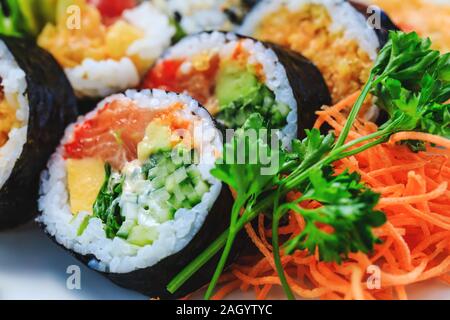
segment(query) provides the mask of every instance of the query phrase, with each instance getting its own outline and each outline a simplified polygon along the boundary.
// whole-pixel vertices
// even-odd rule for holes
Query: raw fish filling
[[[158,230],[161,224],[174,219],[176,212],[181,209],[191,209],[201,202],[203,195],[210,190],[210,184],[204,180],[197,166],[199,156],[194,143],[176,133],[180,127],[188,128],[191,123],[172,113],[183,106],[177,104],[165,109],[165,113],[161,111],[157,112],[128,105],[124,107],[120,102],[115,101],[105,107],[93,118],[76,127],[73,140],[64,146],[68,176],[68,187],[71,210],[74,215],[73,221],[80,221],[77,217],[81,213],[84,217],[78,229],[78,235],[82,235],[92,217],[100,218],[104,225],[105,234],[109,238],[119,237],[136,246],[143,246],[151,244],[159,237]],[[128,131],[133,130],[134,136],[119,135],[128,126]],[[129,116],[135,111],[139,111],[139,117]],[[112,153],[105,153],[103,148],[111,149]],[[103,127],[104,121],[108,121],[107,127]],[[124,113],[128,113],[128,117],[124,117]]]
[[[287,123],[287,117],[290,111],[289,106],[276,101],[275,95],[265,84],[265,76],[262,66],[258,63],[250,63],[249,54],[239,43],[229,57],[221,57],[217,54],[210,52],[203,52],[191,58],[179,59],[168,59],[160,62],[149,72],[142,86],[146,88],[156,88],[179,93],[187,93],[204,105],[213,116],[223,125],[227,128],[237,129],[241,127],[251,114],[258,113],[265,119],[267,128],[282,129]]]

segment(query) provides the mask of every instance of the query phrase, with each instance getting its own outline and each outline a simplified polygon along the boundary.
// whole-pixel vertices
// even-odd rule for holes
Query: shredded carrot
[[[426,133],[416,132],[401,132],[392,136],[390,140],[390,143],[394,143],[405,140],[418,140],[423,141],[444,147],[447,149],[450,149],[450,140],[439,136]]]
[[[407,290],[410,284],[431,279],[437,279],[450,286],[450,140],[425,133],[411,132],[402,132],[392,136],[389,142],[372,148],[362,153],[335,163],[336,172],[347,170],[354,171],[361,175],[363,181],[376,192],[382,195],[377,208],[385,213],[388,219],[387,224],[373,231],[383,242],[375,246],[374,252],[367,255],[362,253],[352,254],[341,264],[319,262],[317,253],[313,255],[299,250],[288,256],[282,255],[281,259],[289,284],[296,295],[303,298],[338,299],[408,299]],[[233,276],[215,296],[221,298],[235,290],[246,290],[253,288],[256,298],[261,299],[270,298],[274,288],[281,285],[275,269],[272,253],[270,227],[264,226],[264,217],[260,217],[257,231],[250,224],[246,226],[246,231],[261,254],[250,259],[242,260],[232,267],[231,272]],[[327,107],[317,112],[318,117],[315,127],[319,128],[326,124],[339,133],[344,126],[349,111],[357,99],[359,91],[333,106]],[[291,212],[286,223],[279,227],[284,239],[298,235],[303,229],[305,225],[302,217]],[[369,134],[377,130],[377,125],[361,117],[356,122],[349,135],[349,140]],[[428,143],[426,152],[414,153],[405,146],[397,143],[404,140],[420,140]],[[291,192],[287,197],[288,202],[299,198],[299,193]],[[299,204],[307,208],[318,204],[310,203]]]

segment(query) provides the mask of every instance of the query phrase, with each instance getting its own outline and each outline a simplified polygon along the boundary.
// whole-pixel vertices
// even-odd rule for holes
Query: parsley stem
[[[380,130],[373,133],[369,135],[361,137],[357,139],[353,140],[342,146],[338,148],[333,150],[329,155],[330,157],[334,157],[339,156],[340,159],[345,158],[345,156],[342,156],[342,153],[355,146],[364,142],[384,136],[390,134],[390,131],[387,129],[383,129],[385,130]]]
[[[228,235],[228,229],[220,235],[211,245],[191,262],[179,273],[173,278],[167,286],[168,291],[173,294],[189,279],[200,269],[223,247],[226,242]]]
[[[387,138],[383,137],[382,138],[375,140],[364,145],[358,148],[351,150],[350,151],[341,153],[340,159],[346,158],[360,153],[365,151],[369,149],[386,141],[386,139]],[[389,136],[389,134],[386,135]]]
[[[224,249],[221,256],[218,264],[216,268],[212,279],[209,285],[205,294],[205,300],[209,300],[212,296],[216,285],[226,265],[227,260],[231,251],[234,241],[238,233],[241,229],[237,229],[236,225],[239,220],[239,214],[247,201],[249,195],[243,194],[245,195],[238,195],[233,206],[231,217],[230,226]]]
[[[339,148],[344,145],[353,124],[366,98],[372,87],[374,78],[375,78],[375,75],[372,71],[369,78],[357,100],[350,112],[348,118],[344,127],[341,133],[338,138],[338,139],[334,148],[335,149]]]
[[[224,249],[221,256],[212,279],[210,283],[204,296],[205,300],[209,300],[212,296],[216,285],[217,285],[219,279],[225,267],[229,254],[231,251],[234,241],[236,237],[236,233],[231,230],[229,230]]]
[[[311,171],[318,167],[325,165],[349,156],[357,154],[385,141],[385,136],[389,136],[391,131],[387,129],[378,131],[368,136],[361,137],[333,150],[332,152],[314,165],[297,174],[289,176],[285,179],[280,187],[280,195],[284,196],[290,191],[296,188],[307,179]],[[200,255],[196,258],[171,281],[167,287],[169,292],[174,293],[194,274],[204,265],[228,243],[228,239],[233,236],[229,228],[218,238]],[[270,195],[260,201],[250,210],[245,210],[243,214],[233,223],[234,235],[234,239],[237,233],[244,228],[245,225],[253,220],[262,212],[271,206],[275,200],[275,195]],[[229,254],[224,250],[221,259],[224,266],[218,265],[214,277],[216,281],[209,284],[212,289],[208,290],[206,298],[210,297],[224,267]],[[375,140],[355,149],[346,152],[344,151],[356,145],[382,136],[382,138]],[[239,209],[242,209],[243,204]]]
[[[289,300],[295,300],[295,297],[288,283],[283,267],[280,255],[279,238],[279,222],[285,211],[281,210],[284,208],[279,208],[280,190],[279,188],[277,191],[277,197],[275,202],[273,211],[272,232],[272,241],[274,261],[277,272],[284,291],[286,295]]]

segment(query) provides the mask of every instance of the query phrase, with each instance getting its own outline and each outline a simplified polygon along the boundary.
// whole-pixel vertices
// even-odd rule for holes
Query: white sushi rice
[[[27,85],[25,72],[20,68],[4,42],[0,40],[0,72],[1,84],[6,102],[17,110],[16,114],[16,118],[22,123],[21,127],[12,129],[9,134],[9,138],[6,144],[0,148],[0,190],[10,176],[14,167],[22,152],[27,139],[29,111],[29,105],[28,98],[26,93]]]
[[[184,31],[190,34],[197,33],[202,31],[219,30],[231,31],[235,26],[230,21],[223,9],[229,0],[154,0],[155,3],[169,14],[172,15],[176,12],[181,15],[181,19],[180,24]]]
[[[267,87],[275,94],[276,101],[289,106],[290,110],[287,119],[287,124],[281,131],[279,135],[284,146],[288,146],[293,139],[297,137],[298,124],[297,123],[297,104],[284,67],[279,61],[278,58],[272,49],[267,48],[261,43],[251,39],[245,39],[239,38],[236,34],[219,32],[215,31],[210,33],[206,32],[199,34],[190,36],[185,38],[176,45],[170,48],[162,58],[162,60],[167,59],[188,58],[206,52],[219,54],[220,58],[226,59],[230,57],[239,43],[249,54],[249,64],[258,64],[262,65]]]
[[[63,156],[63,145],[73,138],[75,123],[67,129],[61,145],[48,163],[48,170],[42,174],[39,204],[39,208],[42,213],[36,220],[45,226],[46,232],[55,237],[56,241],[68,249],[83,255],[93,255],[97,258],[90,261],[89,266],[95,270],[117,273],[125,273],[154,265],[164,258],[180,251],[189,243],[202,226],[208,213],[219,196],[222,186],[218,180],[211,176],[210,171],[214,167],[215,154],[223,148],[220,133],[215,127],[211,118],[207,111],[199,107],[197,102],[185,95],[179,95],[158,90],[145,90],[140,92],[131,90],[122,95],[115,95],[106,99],[99,104],[98,108],[86,116],[79,119],[78,124],[96,116],[99,109],[109,102],[115,100],[133,100],[139,107],[152,109],[165,108],[176,102],[182,102],[185,106],[182,116],[189,120],[195,120],[195,130],[202,131],[202,135],[195,134],[194,137],[199,137],[202,146],[198,167],[203,177],[211,186],[209,192],[204,194],[201,202],[192,209],[179,209],[175,214],[174,220],[168,221],[159,225],[159,237],[153,244],[142,247],[135,246],[120,238],[107,239],[102,222],[99,218],[91,218],[87,227],[81,236],[77,236],[78,227],[88,213],[80,213],[74,222],[69,205],[69,197],[67,187],[67,179],[66,162]]]
[[[375,32],[367,23],[364,16],[360,13],[348,2],[344,0],[262,0],[250,13],[246,18],[242,26],[238,29],[238,33],[246,35],[253,35],[263,19],[279,10],[280,8],[285,7],[292,11],[296,11],[309,4],[315,4],[324,6],[327,10],[332,20],[330,28],[330,32],[343,32],[346,39],[356,41],[362,50],[368,54],[371,60],[377,59],[377,54],[380,44]]]
[[[73,68],[66,68],[65,71],[78,97],[102,97],[131,88],[136,87],[139,83],[141,76],[133,62],[129,57],[124,57],[119,61],[111,59],[101,61],[97,61],[92,59],[85,59],[80,65]],[[124,11],[122,18],[127,22],[144,32],[145,36],[141,39],[135,41],[128,48],[127,55],[132,56],[138,56],[150,66],[163,52],[170,45],[172,37],[175,33],[175,29],[170,23],[168,16],[163,13],[149,2],[145,2],[135,8]]]

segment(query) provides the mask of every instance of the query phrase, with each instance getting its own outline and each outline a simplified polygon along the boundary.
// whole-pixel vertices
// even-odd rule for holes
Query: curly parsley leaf
[[[280,176],[280,169],[284,164],[287,157],[285,152],[281,150],[281,146],[276,135],[271,137],[265,128],[263,118],[258,112],[249,117],[242,128],[237,131],[231,141],[225,145],[223,159],[217,162],[216,167],[211,170],[211,174],[234,189],[236,196],[231,213],[230,226],[221,258],[205,295],[206,298],[210,298],[224,268],[236,236],[242,228],[242,222],[248,220],[253,213],[251,210],[265,191],[272,190],[278,183]]]
[[[302,170],[316,163],[322,159],[328,152],[332,150],[335,142],[335,137],[333,133],[329,133],[328,135],[322,135],[319,129],[314,128],[310,130],[305,130],[306,138],[302,140],[294,140],[292,143],[292,151],[288,155],[288,159],[292,161],[296,161],[297,166],[296,170]]]
[[[297,236],[285,244],[287,255],[298,249],[307,249],[312,255],[318,250],[321,261],[340,263],[351,252],[359,252],[368,253],[372,251],[375,243],[380,242],[373,234],[372,229],[383,225],[386,221],[385,214],[374,209],[379,200],[379,196],[362,184],[359,174],[345,172],[335,176],[331,175],[331,169],[325,170],[315,170],[310,173],[308,187],[300,201],[315,201],[321,205],[315,209],[306,209],[299,207],[295,211],[304,217],[306,224],[305,229]]]

